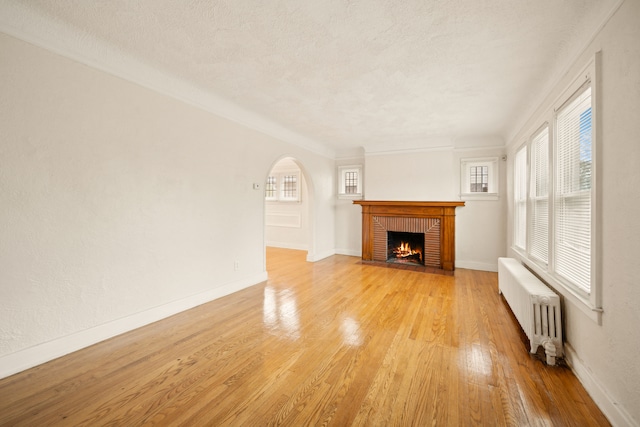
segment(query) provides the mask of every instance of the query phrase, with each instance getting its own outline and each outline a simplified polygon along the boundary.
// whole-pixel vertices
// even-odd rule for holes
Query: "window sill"
[[[270,204],[297,204],[301,203],[301,200],[275,200],[265,199],[265,203],[266,202]]]
[[[338,199],[356,200],[360,200],[363,199],[363,195],[361,194],[350,194],[340,193],[337,195]]]

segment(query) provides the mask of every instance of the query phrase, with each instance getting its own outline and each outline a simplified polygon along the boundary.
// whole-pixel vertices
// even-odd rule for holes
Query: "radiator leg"
[[[535,344],[533,339],[530,339],[530,353],[533,354],[537,353],[538,348],[540,344]]]
[[[543,342],[543,346],[545,350],[546,358],[546,363],[551,366],[554,366],[556,362],[556,347],[552,341],[551,339],[547,339]]]

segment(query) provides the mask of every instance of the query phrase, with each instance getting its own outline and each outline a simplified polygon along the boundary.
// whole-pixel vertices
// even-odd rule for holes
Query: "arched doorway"
[[[283,157],[274,163],[265,180],[265,252],[267,247],[272,247],[298,250],[307,252],[307,259],[312,259],[314,251],[313,204],[313,186],[309,176],[300,162],[292,157]],[[265,269],[267,268],[265,256]]]

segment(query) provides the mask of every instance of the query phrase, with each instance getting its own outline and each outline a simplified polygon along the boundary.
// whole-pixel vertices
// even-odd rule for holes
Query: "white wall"
[[[529,136],[530,131],[540,125],[541,115],[555,100],[593,56],[595,52],[602,50],[599,115],[601,135],[598,141],[597,189],[600,199],[599,213],[601,222],[597,235],[601,243],[599,247],[603,310],[601,325],[588,317],[568,298],[564,299],[565,336],[569,351],[568,360],[587,389],[614,425],[640,425],[640,308],[640,226],[637,218],[640,213],[640,172],[638,165],[640,156],[640,2],[627,0],[598,34],[534,114],[529,119],[509,146],[511,152]],[[509,230],[507,243],[510,247],[512,236],[512,199],[509,203]],[[511,257],[518,254],[509,250]]]
[[[281,160],[274,166],[269,175],[288,174],[298,174],[299,178],[300,201],[295,202],[287,201],[265,201],[265,208],[266,228],[265,232],[266,245],[270,246],[302,250],[307,250],[309,246],[309,219],[308,215],[309,201],[309,194],[304,175],[293,159],[287,158]]]
[[[462,150],[454,150],[453,170],[460,170],[460,159],[498,157],[498,200],[465,200],[465,206],[456,208],[456,267],[490,271],[497,271],[497,258],[506,254],[505,240],[506,236],[506,206],[507,202],[506,191],[506,162],[501,160],[505,152],[503,148],[486,148],[488,149]],[[455,187],[459,195],[461,175],[459,171],[455,177]]]
[[[365,187],[366,199],[371,200],[447,201],[460,200],[460,159],[472,157],[502,156],[503,149],[455,150],[451,148],[445,148],[407,153],[394,153],[366,155]],[[456,267],[493,271],[497,271],[497,258],[505,255],[505,211],[506,201],[504,197],[505,181],[505,170],[503,162],[499,162],[500,175],[500,195],[498,200],[466,201],[465,206],[456,208]]]
[[[458,194],[455,186],[455,172],[452,168],[454,161],[453,149],[434,149],[434,150],[406,153],[366,154],[365,188],[367,200],[413,200],[436,201],[459,200]]]
[[[98,341],[266,279],[264,252],[264,192],[251,189],[253,183],[263,184],[270,167],[283,155],[295,157],[304,168],[316,202],[311,208],[314,238],[310,244],[309,257],[313,261],[334,252],[334,214],[333,207],[335,162],[126,81],[0,33],[0,237],[0,376],[4,376]],[[234,260],[240,260],[240,269],[234,271]]]

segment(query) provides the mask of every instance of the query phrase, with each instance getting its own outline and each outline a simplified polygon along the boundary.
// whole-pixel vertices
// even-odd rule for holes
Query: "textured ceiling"
[[[91,38],[163,72],[213,94],[321,144],[329,145],[335,153],[361,146],[369,150],[444,145],[471,146],[504,141],[573,58],[577,49],[582,49],[619,0],[548,0],[526,1],[500,0],[273,0],[269,1],[247,0],[214,1],[202,0],[34,0],[13,2],[22,8],[74,31],[78,38]]]

